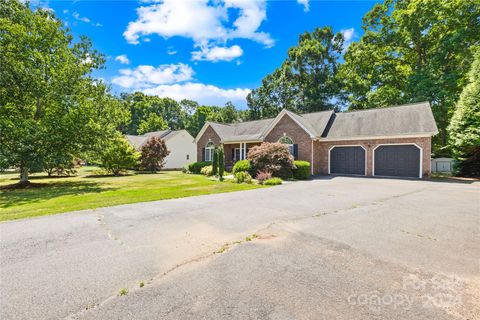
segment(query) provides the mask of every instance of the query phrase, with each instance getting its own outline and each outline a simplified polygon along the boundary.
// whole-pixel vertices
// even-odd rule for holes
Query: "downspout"
[[[314,139],[312,139],[311,142],[311,173],[312,177],[314,173],[314,153],[313,155],[314,151]]]

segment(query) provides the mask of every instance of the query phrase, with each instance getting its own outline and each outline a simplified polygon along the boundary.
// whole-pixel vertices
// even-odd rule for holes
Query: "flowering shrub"
[[[212,176],[213,174],[213,166],[211,165],[207,166],[204,166],[201,170],[201,174],[208,176]]]
[[[289,152],[288,148],[285,144],[264,142],[261,145],[252,147],[247,156],[253,166],[258,170],[271,172],[273,176],[285,178],[290,178],[292,175],[292,169],[294,166],[294,161],[293,157]]]
[[[272,174],[270,172],[266,171],[257,171],[256,179],[257,179],[260,184],[263,184],[264,181],[272,178]]]

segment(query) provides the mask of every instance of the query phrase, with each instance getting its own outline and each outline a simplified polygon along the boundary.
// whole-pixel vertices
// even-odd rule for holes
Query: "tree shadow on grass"
[[[19,205],[28,204],[51,199],[67,195],[78,195],[83,194],[98,193],[117,189],[118,188],[106,187],[101,187],[101,184],[91,181],[60,181],[62,182],[44,183],[35,183],[28,187],[20,189],[14,189],[4,188],[0,190],[0,208],[6,208]]]

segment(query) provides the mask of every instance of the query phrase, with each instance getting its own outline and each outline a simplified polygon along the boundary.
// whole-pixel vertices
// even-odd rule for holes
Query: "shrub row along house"
[[[429,102],[385,108],[341,113],[326,111],[299,115],[287,110],[282,110],[275,118],[230,124],[207,122],[203,127],[195,139],[197,146],[197,160],[211,161],[215,146],[223,145],[226,165],[231,167],[236,161],[246,159],[249,148],[264,142],[278,142],[286,144],[295,159],[311,162],[311,174],[337,174],[375,176],[408,177],[420,178],[429,176],[431,171],[431,137],[438,132]]]
[[[189,163],[196,161],[196,146],[194,142],[194,138],[185,130],[179,130],[175,131],[171,130],[150,132],[143,135],[126,135],[125,137],[130,144],[138,151],[139,151],[144,144],[152,137],[158,137],[164,140],[167,148],[171,152],[165,159],[165,169],[181,169]]]

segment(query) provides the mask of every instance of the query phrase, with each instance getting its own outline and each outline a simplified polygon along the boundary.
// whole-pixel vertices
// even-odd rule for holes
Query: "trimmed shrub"
[[[235,176],[235,173],[240,172],[248,172],[251,176],[253,168],[251,162],[248,160],[238,160],[234,165],[232,169],[232,172]]]
[[[218,172],[219,180],[222,182],[225,169],[224,148],[223,150],[223,147],[220,147],[218,151]]]
[[[201,169],[201,174],[208,176],[212,176],[213,174],[213,166],[211,165],[207,166],[206,166]]]
[[[200,162],[195,162],[188,165],[188,171],[195,174],[200,174],[203,167],[211,165],[211,162],[207,162],[204,161]]]
[[[212,171],[212,175],[215,175],[215,177],[218,173],[218,165],[219,157],[218,159],[219,153],[218,155],[219,149],[217,148],[215,148],[213,154]]]
[[[280,177],[286,179],[291,178],[292,174],[292,169],[294,166],[294,161],[293,157],[289,152],[288,148],[285,144],[264,142],[261,145],[252,147],[248,153],[248,159],[250,160],[253,167],[258,170],[271,172],[273,176]]]
[[[275,177],[264,181],[263,185],[278,185],[282,184],[283,180],[281,178]]]
[[[295,167],[292,171],[293,173],[293,177],[298,180],[307,180],[310,176],[310,170],[311,166],[309,162],[305,161],[294,161],[294,165]]]
[[[256,178],[260,184],[264,184],[262,183],[267,180],[272,178],[272,174],[270,172],[266,171],[258,171],[256,177]]]
[[[252,182],[252,178],[249,173],[244,171],[240,171],[240,172],[235,173],[235,179],[234,179],[236,183],[244,183],[251,184]]]

